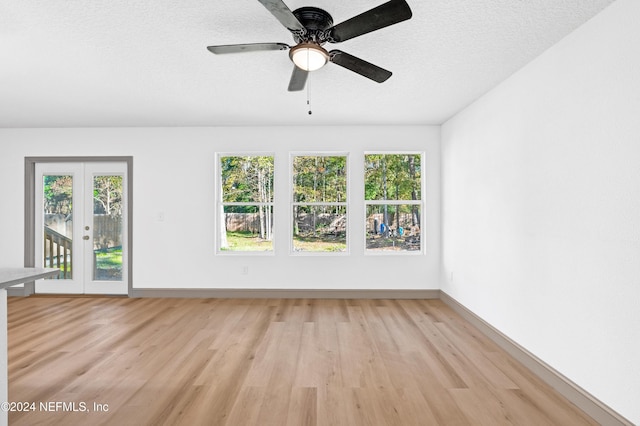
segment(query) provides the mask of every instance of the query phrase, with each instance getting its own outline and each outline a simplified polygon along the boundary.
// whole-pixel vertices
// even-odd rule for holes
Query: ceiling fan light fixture
[[[327,51],[319,45],[315,43],[301,43],[291,48],[289,54],[290,58],[295,65],[301,69],[307,71],[314,71],[323,67],[329,61],[329,55]]]

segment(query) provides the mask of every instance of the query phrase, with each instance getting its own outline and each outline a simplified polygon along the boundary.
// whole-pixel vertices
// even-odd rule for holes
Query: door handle
[[[83,240],[89,240],[90,238],[90,236],[86,235],[84,237],[83,235]]]

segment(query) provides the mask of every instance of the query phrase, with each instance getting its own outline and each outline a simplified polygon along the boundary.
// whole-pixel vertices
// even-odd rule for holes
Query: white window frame
[[[350,255],[351,246],[350,241],[350,216],[349,208],[351,196],[350,191],[350,153],[341,151],[303,151],[299,152],[290,152],[289,155],[289,221],[289,254],[293,256],[346,256]],[[294,251],[293,232],[294,226],[294,205],[315,206],[341,206],[345,207],[346,215],[345,239],[346,245],[346,251],[340,252]],[[346,157],[345,164],[346,170],[345,174],[346,184],[346,200],[342,202],[294,202],[294,157]]]
[[[363,163],[366,168],[366,155],[420,155],[420,200],[366,200],[364,191],[365,185],[365,174],[364,169],[362,174],[363,182],[363,193],[362,195],[364,203],[362,216],[363,222],[364,245],[363,246],[365,256],[421,256],[425,255],[425,248],[426,240],[423,231],[426,225],[425,218],[425,196],[426,180],[425,157],[426,155],[424,151],[365,151],[363,154]],[[371,205],[418,205],[420,209],[420,249],[413,251],[397,251],[371,250],[367,249],[367,208]]]
[[[276,191],[275,187],[276,173],[276,156],[274,152],[217,152],[215,158],[215,196],[216,202],[214,218],[215,218],[215,254],[226,256],[274,256],[276,249],[276,221],[273,219],[272,238],[272,249],[259,251],[243,251],[221,250],[221,229],[222,225],[221,221],[224,220],[223,206],[256,206],[271,207],[272,211],[272,218],[275,218]],[[271,202],[223,202],[223,196],[221,172],[221,157],[272,157],[274,162],[274,177],[273,198]]]

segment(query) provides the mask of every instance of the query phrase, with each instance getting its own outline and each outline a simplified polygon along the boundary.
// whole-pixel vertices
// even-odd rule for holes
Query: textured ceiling
[[[280,42],[294,44],[290,33],[256,0],[23,0],[0,2],[0,127],[299,125],[440,124],[606,7],[612,0],[407,0],[413,11],[413,19],[330,47],[339,49],[393,71],[393,77],[380,85],[331,63],[309,76],[308,89],[313,115],[307,115],[307,91],[292,93],[286,91],[292,67],[286,51],[215,55],[205,50],[208,45],[262,42]],[[290,9],[312,5],[328,10],[336,24],[380,4],[384,0],[356,0],[345,2],[326,0],[285,0]]]

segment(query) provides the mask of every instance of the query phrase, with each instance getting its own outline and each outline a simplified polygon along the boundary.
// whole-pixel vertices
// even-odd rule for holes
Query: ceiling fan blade
[[[307,79],[309,72],[302,69],[294,65],[293,70],[288,88],[288,91],[300,91],[304,89]]]
[[[261,4],[271,12],[281,24],[291,31],[301,31],[306,33],[306,29],[295,16],[282,0],[258,0]]]
[[[215,54],[220,54],[237,53],[259,51],[284,50],[289,49],[289,45],[282,43],[254,43],[250,44],[238,44],[230,45],[208,46],[207,49],[211,52]]]
[[[412,12],[405,0],[390,0],[390,1],[334,26],[328,30],[333,42],[342,42],[367,33],[401,22],[412,18]]]
[[[329,52],[329,60],[334,63],[379,83],[386,81],[392,74],[391,72],[375,65],[339,50],[333,50]]]

